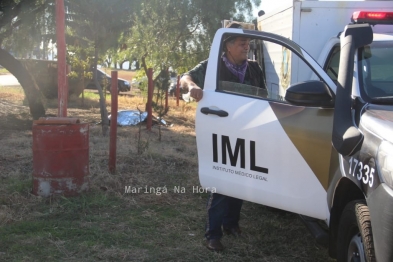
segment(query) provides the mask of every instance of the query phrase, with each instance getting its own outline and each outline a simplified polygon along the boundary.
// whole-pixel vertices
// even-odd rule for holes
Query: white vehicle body
[[[277,34],[287,38],[297,43],[302,47],[324,68],[325,64],[332,49],[340,43],[338,35],[342,32],[344,26],[351,22],[350,19],[353,13],[360,10],[371,11],[393,11],[393,1],[302,1],[296,0],[286,1],[264,0],[263,5],[276,6],[272,11],[258,18],[258,30]],[[308,71],[303,66],[298,64],[298,60],[287,57],[284,51],[265,44],[264,49],[269,55],[271,61],[265,69],[267,86],[272,93],[277,93],[280,97],[284,97],[286,88],[292,83],[296,83],[305,79],[314,79],[316,75],[307,75]],[[392,33],[392,27],[385,25],[376,25],[372,28],[374,33]],[[286,68],[282,70],[283,62]]]
[[[205,81],[204,99],[199,102],[198,108],[209,107],[225,110],[229,116],[224,118],[215,117],[210,115],[206,117],[197,115],[196,126],[200,174],[209,174],[209,176],[199,175],[202,187],[215,187],[218,192],[254,202],[276,207],[293,212],[321,219],[328,223],[329,215],[328,205],[326,201],[326,192],[328,173],[321,175],[325,181],[320,181],[310,166],[287,135],[283,125],[278,121],[277,112],[285,113],[287,106],[264,100],[257,100],[246,97],[227,97],[230,101],[218,98],[224,95],[216,92],[216,85],[212,84],[217,82],[216,69],[219,57],[210,55]],[[257,133],[259,138],[252,141],[244,141],[244,154],[240,162],[223,164],[226,153],[222,148],[228,146],[227,141],[223,141],[221,135],[231,138],[229,142],[235,152],[236,138],[241,139],[250,137],[255,138]],[[303,50],[299,50],[303,56],[313,67],[330,87],[334,91],[335,84],[309,55]],[[220,29],[216,34],[212,47],[211,54],[219,53],[220,42],[224,32],[237,32],[233,29]],[[331,130],[324,135],[327,142],[319,145],[324,148],[323,153],[330,160],[331,148],[330,138]],[[318,118],[318,127],[331,125],[331,118]],[[329,161],[325,160],[314,165],[315,168],[328,170]],[[268,166],[268,175],[263,171],[254,171],[252,166],[257,167]],[[304,115],[315,115],[319,109],[310,109]],[[212,163],[212,152],[218,153],[217,163]],[[333,115],[333,109],[324,109],[326,115]],[[316,150],[309,156],[323,152],[320,148],[314,147]],[[304,125],[307,125],[308,119],[304,118]],[[280,139],[265,139],[274,136]],[[217,142],[206,144],[206,140]],[[212,138],[212,134],[216,133],[217,137]],[[242,166],[241,161],[245,161],[245,166]],[[311,124],[309,132],[313,132]],[[251,143],[256,145],[253,150]],[[301,136],[303,140],[309,137]],[[309,206],[317,207],[311,210]],[[201,120],[204,124],[199,124]],[[250,163],[257,159],[255,163]],[[231,125],[235,122],[236,126]]]
[[[203,99],[199,102],[196,115],[196,128],[200,182],[202,186],[215,192],[292,212],[323,221],[329,226],[329,254],[341,261],[370,261],[393,262],[393,167],[393,142],[392,138],[393,120],[393,33],[385,33],[393,28],[393,2],[385,1],[391,12],[363,12],[367,18],[357,19],[356,24],[343,25],[337,32],[343,31],[339,38],[326,37],[325,45],[320,45],[320,51],[305,50],[286,36],[260,31],[241,29],[218,29],[212,45],[205,76]],[[221,70],[225,66],[222,62],[223,40],[229,35],[237,35],[252,39],[254,47],[253,54],[265,73],[267,89],[227,80]],[[387,24],[383,33],[376,33],[367,22],[375,23],[373,15],[387,15],[378,22]],[[294,1],[295,6],[308,3],[317,5],[319,1]],[[315,42],[319,39],[312,33],[305,45]],[[315,57],[324,57],[325,61],[315,61],[312,56],[313,51]],[[379,4],[383,1],[372,1]]]

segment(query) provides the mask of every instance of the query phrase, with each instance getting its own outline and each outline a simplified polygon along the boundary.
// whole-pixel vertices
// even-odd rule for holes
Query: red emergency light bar
[[[353,13],[352,18],[352,22],[357,23],[361,23],[380,24],[393,24],[393,12],[378,12],[362,11],[358,11]]]

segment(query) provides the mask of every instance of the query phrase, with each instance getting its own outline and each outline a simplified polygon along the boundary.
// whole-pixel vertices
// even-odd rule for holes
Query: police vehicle
[[[297,44],[285,37],[267,32],[241,29],[218,29],[211,48],[204,87],[204,96],[198,105],[196,116],[196,129],[200,184],[206,188],[214,188],[219,193],[292,212],[326,223],[329,229],[328,237],[329,255],[339,261],[393,261],[393,53],[393,34],[373,35],[373,23],[393,25],[393,12],[357,12],[353,18],[353,23],[346,26],[340,37],[341,52],[336,69],[332,68],[338,75],[333,80],[326,71],[310,55]],[[280,70],[275,76],[277,85],[287,84],[284,94],[242,84],[220,81],[219,70],[222,51],[222,40],[229,35],[245,36],[252,39],[254,49],[263,48],[262,52],[254,52],[254,59],[261,62],[261,66],[273,78],[275,73],[267,71],[272,65]],[[286,67],[286,61],[295,62],[310,73],[298,75],[295,83]],[[273,54],[265,51],[268,44],[285,53],[285,61],[272,61]]]

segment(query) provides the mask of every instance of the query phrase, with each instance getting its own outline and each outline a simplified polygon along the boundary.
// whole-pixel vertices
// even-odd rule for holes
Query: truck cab
[[[283,36],[261,31],[242,29],[219,29],[213,41],[204,84],[204,96],[198,105],[196,116],[196,129],[200,182],[202,186],[223,194],[288,211],[325,222],[329,228],[329,255],[341,261],[393,261],[393,144],[393,46],[392,35],[385,33],[383,37],[373,36],[373,27],[369,24],[382,23],[393,26],[393,12],[364,12],[354,18],[354,23],[346,26],[338,39],[339,49],[328,54],[329,59],[322,66],[296,43]],[[220,61],[223,50],[223,39],[229,35],[241,36],[252,39],[254,61],[259,61],[269,87],[265,89],[220,80]],[[267,50],[275,50],[283,56],[280,61],[273,59],[275,54]],[[301,74],[289,68],[293,63],[303,70]]]

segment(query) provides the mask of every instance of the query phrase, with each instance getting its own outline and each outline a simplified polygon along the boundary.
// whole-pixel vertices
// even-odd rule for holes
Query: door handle
[[[227,112],[223,110],[214,110],[207,107],[204,107],[200,109],[201,113],[206,114],[204,115],[213,114],[220,116],[221,117],[226,117],[228,116],[228,112]]]

